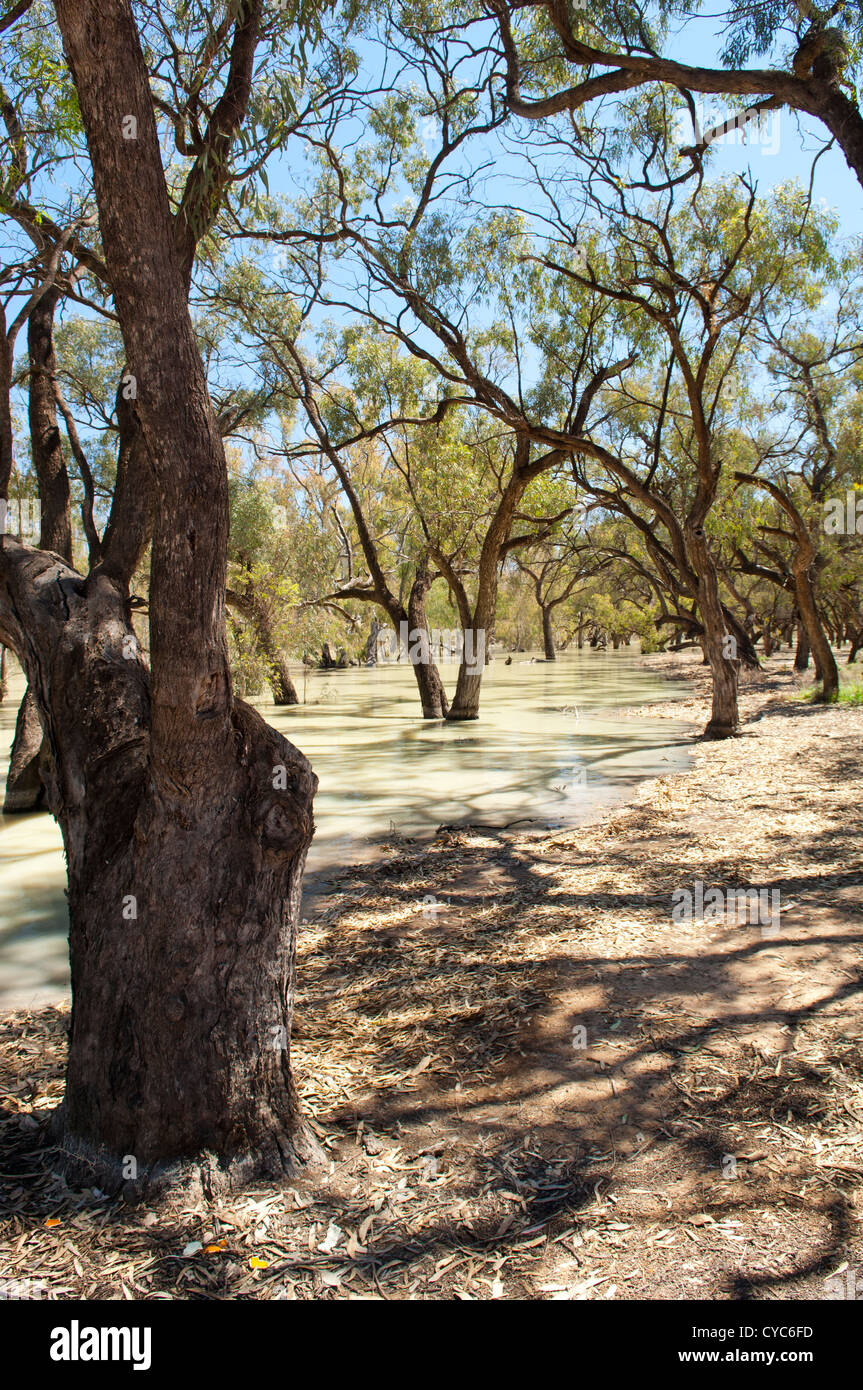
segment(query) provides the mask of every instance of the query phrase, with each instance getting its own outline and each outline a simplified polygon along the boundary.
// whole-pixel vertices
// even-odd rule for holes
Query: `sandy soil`
[[[862,708],[822,708],[792,701],[799,682],[785,653],[744,684],[742,736],[720,744],[694,743],[692,769],[642,784],[632,802],[589,825],[541,839],[484,830],[442,830],[431,847],[393,841],[383,863],[347,870],[319,916],[302,932],[294,1057],[307,1110],[331,1164],[290,1187],[262,1187],[205,1205],[175,1196],[135,1208],[93,1192],[70,1192],[50,1173],[50,1154],[40,1144],[45,1116],[61,1093],[67,1012],[62,1008],[5,1017],[0,1054],[1,1279],[36,1280],[50,1297],[205,1298],[833,1298],[863,1293],[863,1073],[861,1069],[863,943]],[[710,887],[779,891],[781,912],[774,920],[673,921],[674,893]],[[651,714],[707,721],[706,672],[688,654],[646,658],[656,669],[692,680],[691,699],[651,707]]]

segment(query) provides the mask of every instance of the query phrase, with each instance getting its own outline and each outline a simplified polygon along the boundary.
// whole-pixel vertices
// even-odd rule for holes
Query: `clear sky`
[[[813,119],[785,108],[765,114],[761,131],[750,130],[745,144],[741,142],[741,132],[733,132],[715,146],[710,168],[718,174],[751,169],[762,194],[775,184],[794,178],[807,185],[814,154],[828,142],[829,135],[825,127]],[[817,163],[814,189],[815,197],[839,213],[842,235],[863,237],[863,189],[838,147],[833,147]],[[724,42],[722,29],[714,18],[707,17],[688,21],[669,44],[668,50],[677,60],[694,65],[721,66],[719,56]],[[721,97],[707,96],[703,98],[706,127],[729,117],[733,107]],[[772,66],[777,58],[753,59],[752,66]]]

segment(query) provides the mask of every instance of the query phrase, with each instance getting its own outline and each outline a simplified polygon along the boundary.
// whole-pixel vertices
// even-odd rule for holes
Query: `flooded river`
[[[294,675],[307,704],[279,712],[262,700],[257,703],[263,715],[308,755],[321,781],[315,807],[317,831],[309,857],[303,915],[309,916],[332,868],[372,857],[381,838],[393,834],[429,839],[440,824],[464,821],[529,827],[578,823],[608,804],[624,799],[633,783],[686,765],[693,727],[676,721],[615,717],[614,709],[673,697],[675,687],[639,667],[635,652],[564,653],[555,664],[532,661],[529,654],[515,655],[509,667],[499,655],[485,673],[480,720],[451,726],[422,721],[411,667],[400,665]],[[48,814],[0,817],[0,1009],[55,999],[68,991],[64,862],[59,829]],[[23,680],[16,671],[0,713],[0,777],[4,780]],[[449,690],[454,687],[455,666],[441,668]]]

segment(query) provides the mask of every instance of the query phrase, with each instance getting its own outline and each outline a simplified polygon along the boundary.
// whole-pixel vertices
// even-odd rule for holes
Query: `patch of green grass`
[[[850,683],[846,683],[840,672],[840,689],[835,703],[857,706],[863,706],[863,672],[855,672]],[[789,697],[795,701],[816,704],[821,702],[821,686],[816,687],[798,692]]]
[[[839,698],[839,703],[849,704],[859,706],[863,706],[863,684],[859,684],[852,686],[840,687]]]

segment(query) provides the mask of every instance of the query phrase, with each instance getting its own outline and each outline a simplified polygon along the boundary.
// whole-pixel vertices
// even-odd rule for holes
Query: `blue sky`
[[[806,184],[809,179],[813,156],[830,139],[826,128],[811,118],[784,108],[765,116],[765,131],[747,144],[739,143],[735,134],[715,147],[711,168],[719,174],[750,169],[757,180],[760,192],[766,192],[775,184],[794,178]],[[837,211],[841,224],[841,234],[863,236],[863,189],[839,148],[833,147],[817,163],[814,187],[815,197]],[[705,15],[702,19],[687,21],[669,45],[669,52],[680,61],[696,65],[721,66],[718,58],[725,38],[715,19]],[[704,97],[709,114],[717,113],[721,120],[733,111],[722,97]],[[788,66],[782,58],[782,42],[777,56],[752,59],[752,67]]]

